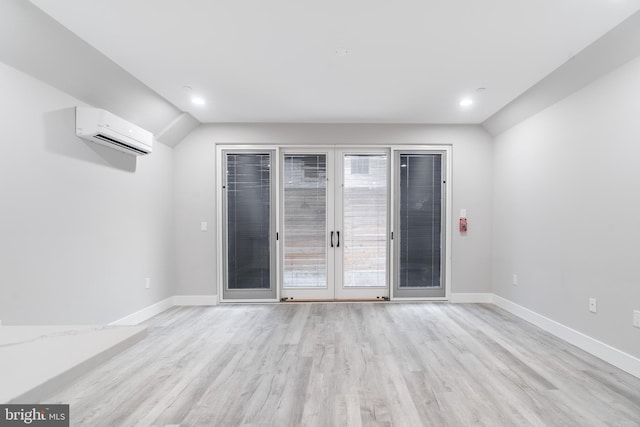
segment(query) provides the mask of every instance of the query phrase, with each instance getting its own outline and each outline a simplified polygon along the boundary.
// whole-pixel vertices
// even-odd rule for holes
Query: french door
[[[285,299],[302,300],[364,299],[385,299],[389,297],[389,158],[389,149],[335,149],[317,150],[283,149],[281,153],[281,172],[282,176],[281,211],[281,297]]]
[[[331,300],[409,299],[448,298],[451,221],[451,197],[446,183],[450,180],[450,148],[380,147],[354,148],[319,147],[314,148],[274,147],[269,148],[218,146],[218,203],[218,281],[222,301]]]

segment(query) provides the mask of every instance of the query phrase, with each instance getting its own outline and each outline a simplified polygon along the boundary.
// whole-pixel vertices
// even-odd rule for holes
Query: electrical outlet
[[[589,298],[589,311],[595,313],[597,312],[597,300],[594,298]]]
[[[146,278],[145,281],[145,287],[146,289],[150,289],[151,285],[151,278]]]
[[[633,326],[640,328],[640,310],[634,310],[633,313]]]
[[[518,276],[517,274],[513,274],[512,277],[512,285],[517,286],[518,284]]]
[[[205,232],[206,231],[208,230],[208,223],[204,221],[202,222],[201,223],[201,228],[200,226],[201,231]]]

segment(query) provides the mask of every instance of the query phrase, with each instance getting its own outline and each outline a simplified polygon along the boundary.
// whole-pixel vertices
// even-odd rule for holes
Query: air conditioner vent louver
[[[76,135],[84,139],[113,148],[120,151],[135,155],[145,155],[152,152],[153,134],[106,111],[100,109],[85,107],[76,107]]]
[[[110,143],[115,144],[119,146],[139,153],[143,155],[148,153],[144,151],[123,143],[107,136],[100,134],[98,134],[94,137]]]

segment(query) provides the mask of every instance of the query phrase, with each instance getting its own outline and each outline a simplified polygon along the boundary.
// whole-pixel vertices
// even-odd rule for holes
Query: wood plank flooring
[[[71,404],[71,424],[77,426],[424,426],[640,426],[640,380],[562,341],[492,305],[460,304],[333,303],[287,304],[173,308],[148,321],[149,337],[86,375],[45,402]]]

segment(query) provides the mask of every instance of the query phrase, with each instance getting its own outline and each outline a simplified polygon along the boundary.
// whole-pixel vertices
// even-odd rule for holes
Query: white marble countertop
[[[81,325],[79,326],[0,326],[0,403],[19,402],[15,399],[34,397],[38,396],[38,387],[46,386],[47,390],[66,384],[82,373],[77,367],[86,365],[87,370],[99,363],[118,347],[118,352],[146,336],[146,326],[113,326]],[[23,401],[19,403],[38,403]],[[93,364],[87,362],[94,360]]]

